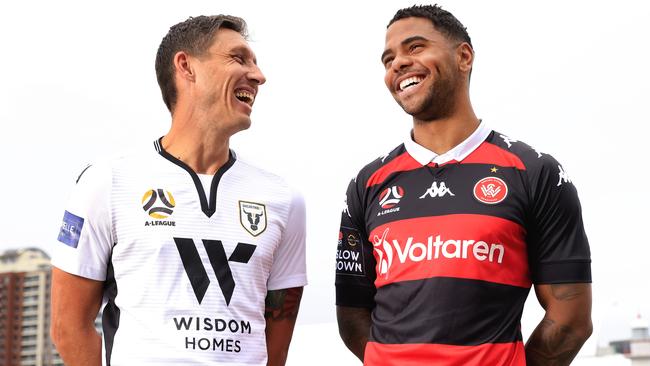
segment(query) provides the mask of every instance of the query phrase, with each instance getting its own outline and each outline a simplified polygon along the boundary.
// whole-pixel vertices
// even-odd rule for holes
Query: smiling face
[[[387,29],[385,50],[382,56],[382,62],[385,67],[385,83],[394,98],[404,111],[420,121],[429,121],[449,117],[454,111],[459,93],[466,87],[466,75],[460,71],[458,63],[458,52],[459,42],[452,41],[436,30],[429,19],[417,17],[409,17],[396,21]]]
[[[250,116],[259,86],[265,82],[265,78],[257,64],[255,55],[241,34],[230,29],[223,28],[217,31],[213,44],[201,55],[193,57],[195,80],[192,92],[192,97],[201,113],[207,115],[207,121],[212,124],[217,124],[231,134],[250,127]]]

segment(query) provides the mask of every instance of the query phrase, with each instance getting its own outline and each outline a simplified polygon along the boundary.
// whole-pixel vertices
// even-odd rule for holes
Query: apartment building
[[[63,363],[52,344],[49,334],[50,320],[50,301],[51,269],[49,256],[39,248],[26,248],[15,250],[8,250],[0,255],[0,365],[7,366],[63,366]]]

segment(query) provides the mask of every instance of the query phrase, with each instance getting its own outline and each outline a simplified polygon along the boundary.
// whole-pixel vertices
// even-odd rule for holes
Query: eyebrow
[[[230,49],[230,53],[234,53],[238,52],[245,53],[247,57],[251,58],[254,64],[257,64],[257,60],[253,52],[250,48],[243,45],[239,45]]]
[[[430,41],[430,40],[423,36],[417,35],[406,38],[401,43],[400,41],[400,46],[404,46],[415,41]],[[387,49],[382,53],[381,57],[382,63],[384,59],[391,51],[390,49]]]

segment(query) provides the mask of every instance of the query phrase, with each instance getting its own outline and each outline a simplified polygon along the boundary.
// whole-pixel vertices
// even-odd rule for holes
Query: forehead
[[[217,31],[214,40],[210,48],[211,51],[223,52],[227,52],[236,49],[242,49],[246,50],[252,54],[253,52],[245,38],[241,34],[236,31],[226,28],[222,28]]]
[[[391,24],[386,33],[385,45],[387,50],[396,48],[405,40],[417,36],[426,38],[427,40],[436,41],[446,41],[445,37],[435,29],[430,19],[418,17],[409,17],[407,18],[401,19]]]

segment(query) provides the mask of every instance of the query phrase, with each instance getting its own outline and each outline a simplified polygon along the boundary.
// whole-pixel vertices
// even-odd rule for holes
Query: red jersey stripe
[[[462,160],[461,164],[485,164],[494,165],[502,167],[514,167],[521,170],[525,170],[526,169],[524,164],[518,156],[498,146],[488,142],[483,142],[481,145],[464,159]]]
[[[512,343],[490,343],[473,346],[462,346],[439,344],[384,344],[373,342],[368,342],[365,349],[364,366],[420,366],[425,365],[448,366],[526,366],[524,344],[520,341]]]
[[[531,284],[529,271],[524,228],[517,223],[494,216],[471,214],[449,215],[406,219],[392,222],[376,227],[369,235],[369,240],[373,245],[373,253],[377,263],[375,284],[377,288],[396,282],[439,277],[465,278],[528,288]]]
[[[413,170],[423,166],[418,162],[406,152],[399,155],[385,165],[384,165],[374,172],[370,177],[367,182],[366,187],[370,187],[374,185],[382,183],[389,175],[397,172]]]

